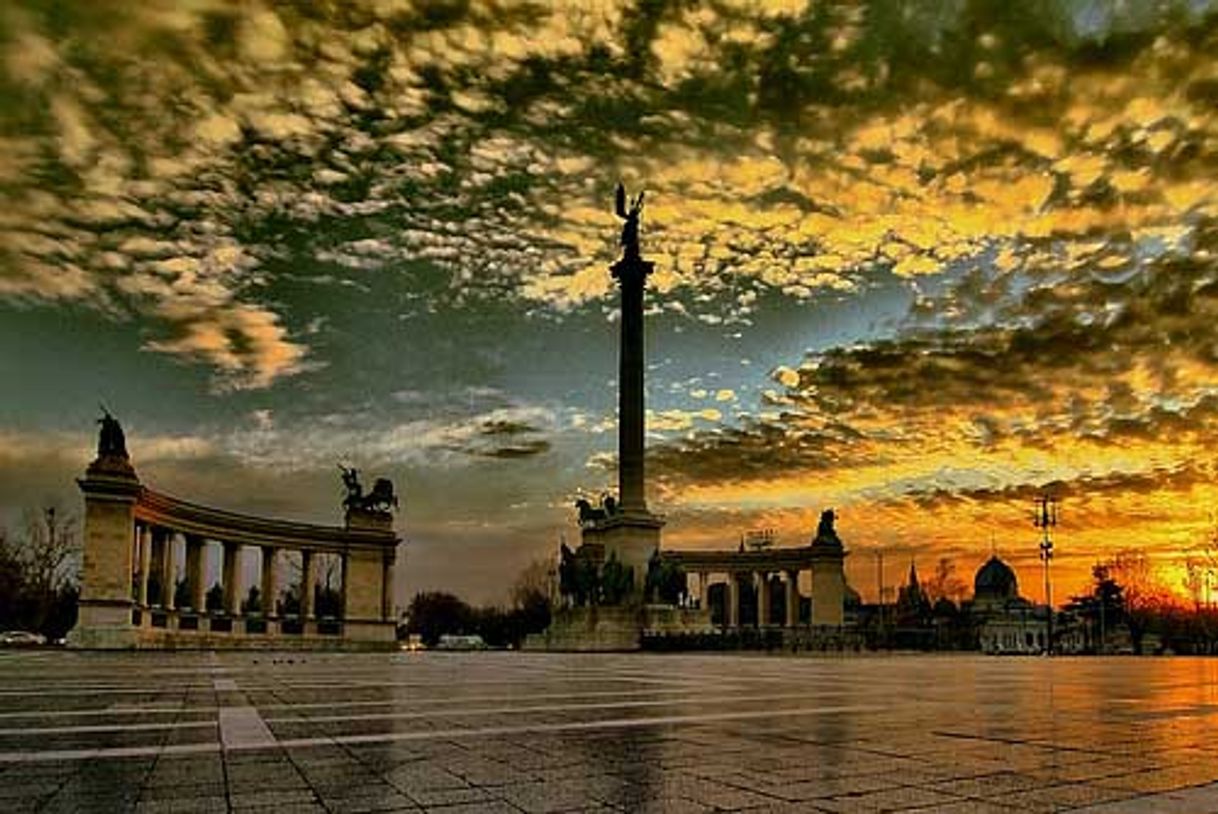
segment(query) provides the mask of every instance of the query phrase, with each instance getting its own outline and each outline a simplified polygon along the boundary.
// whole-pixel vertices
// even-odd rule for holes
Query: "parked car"
[[[0,634],[0,646],[14,647],[31,646],[40,646],[46,644],[46,638],[40,634],[27,631],[6,631]]]
[[[484,650],[488,648],[486,644],[480,635],[465,635],[443,634],[440,638],[436,648],[440,650]]]

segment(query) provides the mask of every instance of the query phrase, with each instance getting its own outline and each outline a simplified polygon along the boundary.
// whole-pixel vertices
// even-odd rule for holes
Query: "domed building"
[[[1018,599],[1018,582],[1014,570],[995,555],[994,555],[979,568],[974,579],[974,609],[983,606],[987,608],[996,608],[1004,606],[1009,600]]]
[[[1048,607],[1037,605],[1019,595],[1017,577],[1014,570],[995,554],[977,570],[974,580],[974,595],[970,605],[970,613],[977,627],[978,641],[981,651],[988,653],[1035,654],[1045,651],[1048,638]]]

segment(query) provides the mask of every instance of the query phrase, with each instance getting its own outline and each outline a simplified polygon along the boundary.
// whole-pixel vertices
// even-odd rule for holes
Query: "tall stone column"
[[[799,570],[788,570],[787,575],[785,602],[785,626],[789,628],[797,626],[799,619],[799,587],[798,582]]]
[[[185,576],[187,585],[188,601],[191,609],[197,613],[204,611],[205,597],[205,591],[202,586],[203,580],[203,540],[196,535],[186,534],[186,549]]]
[[[235,543],[225,542],[223,546],[223,562],[222,575],[224,599],[224,609],[227,614],[234,616],[240,615],[241,594],[240,589],[240,558],[241,546]]]
[[[763,571],[757,573],[758,583],[757,599],[758,607],[757,619],[759,627],[767,627],[770,623],[770,604],[771,596],[769,578],[767,573]]]
[[[621,290],[621,335],[619,365],[619,494],[622,512],[646,513],[644,454],[645,412],[644,366],[645,362],[644,339],[643,295],[646,277],[653,270],[653,264],[629,254],[611,267],[613,275],[619,282]]]
[[[698,596],[699,604],[699,609],[704,610],[708,608],[709,594],[709,580],[710,576],[708,572],[698,572],[699,586],[699,592]]]
[[[261,589],[262,615],[267,618],[273,618],[277,616],[276,607],[278,592],[278,577],[276,569],[278,550],[273,546],[262,546]]]
[[[740,604],[741,596],[739,575],[735,573],[729,573],[727,582],[726,613],[727,627],[734,629],[740,627]]]
[[[162,533],[162,567],[161,578],[162,590],[161,605],[167,610],[175,609],[176,577],[175,548],[175,531],[166,528]]]
[[[304,550],[301,552],[302,562],[302,574],[300,592],[300,619],[305,620],[312,619],[314,615],[313,600],[313,590],[316,583],[316,558],[312,551]]]
[[[149,604],[148,589],[149,578],[152,562],[152,529],[146,522],[140,525],[139,539],[140,565],[140,579],[138,599],[140,605],[146,608]]]

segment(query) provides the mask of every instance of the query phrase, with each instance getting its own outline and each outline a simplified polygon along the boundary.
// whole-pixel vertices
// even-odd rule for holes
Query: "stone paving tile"
[[[142,800],[135,805],[134,811],[138,814],[224,814],[229,811],[226,797],[222,796],[181,797],[153,800]]]
[[[591,656],[496,654],[329,655],[325,654],[41,654],[35,663],[0,654],[0,684],[17,695],[0,696],[0,712],[20,713],[7,728],[106,725],[114,732],[70,731],[47,737],[0,735],[0,754],[135,744],[133,757],[0,764],[0,811],[155,810],[226,807],[249,812],[416,810],[815,811],[824,810],[1057,810],[1085,804],[1100,810],[1218,811],[1210,784],[1218,778],[1218,743],[1211,738],[1208,702],[1218,685],[1207,662],[1183,660],[1020,660],[919,658],[811,659],[723,655]],[[122,729],[126,724],[217,721],[217,703],[253,704],[276,734],[307,737],[309,744],[220,752],[218,728]],[[835,705],[856,706],[860,711],[716,721],[716,713]],[[312,741],[326,732],[387,738],[371,742]],[[171,744],[200,744],[216,750],[184,755],[161,750]],[[1097,706],[1097,692],[1138,700],[1130,705]],[[477,733],[472,736],[420,737],[438,729]],[[601,728],[603,721],[636,721],[643,726]],[[1047,684],[1053,683],[1053,709],[1041,704]],[[360,720],[320,722],[308,718],[346,715]],[[674,715],[693,717],[682,724],[652,722]],[[558,732],[527,729],[541,724],[571,727]],[[217,677],[239,688],[216,692]],[[398,712],[409,716],[378,720],[368,717]],[[491,712],[454,716],[463,707]],[[634,700],[674,702],[629,707]]]
[[[435,807],[486,802],[496,799],[488,789],[469,787],[463,788],[435,789],[420,790],[416,789],[402,789],[404,793],[418,804],[425,807]]]
[[[919,814],[1015,814],[1015,810],[1009,807],[983,801],[971,799],[953,803],[936,802],[928,806],[903,809],[909,812],[919,812]]]
[[[943,806],[968,802],[959,797],[930,790],[912,787],[899,788],[854,795],[846,795],[816,801],[815,805],[828,811],[852,814],[856,812],[873,812],[915,810],[920,808],[936,810]]]
[[[519,809],[503,801],[490,801],[439,807],[430,807],[424,810],[429,814],[521,814]]]
[[[1100,803],[1119,801],[1130,797],[1132,793],[1082,784],[1069,784],[1028,790],[1010,794],[993,800],[1021,811],[1034,812],[1050,812]]]

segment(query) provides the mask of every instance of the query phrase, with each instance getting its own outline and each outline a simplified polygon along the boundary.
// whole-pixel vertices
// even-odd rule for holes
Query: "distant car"
[[[417,651],[425,649],[422,639],[420,634],[411,634],[406,638],[398,641],[399,650],[410,651]]]
[[[46,644],[46,638],[40,634],[27,631],[7,631],[0,634],[0,646],[16,647],[29,646],[40,646]]]
[[[460,635],[446,634],[441,636],[435,649],[444,650],[483,650],[487,649],[487,645],[480,635]]]

